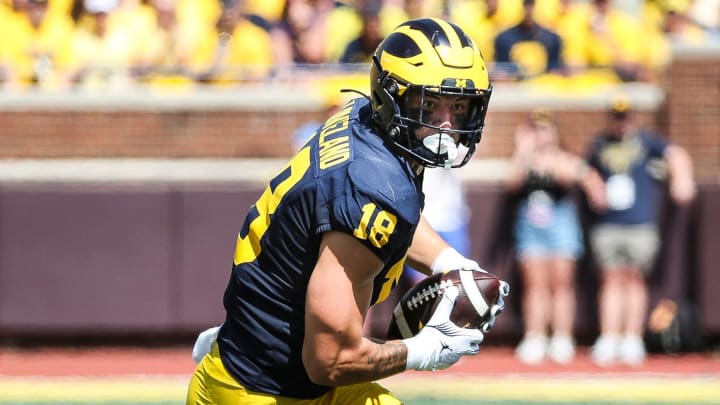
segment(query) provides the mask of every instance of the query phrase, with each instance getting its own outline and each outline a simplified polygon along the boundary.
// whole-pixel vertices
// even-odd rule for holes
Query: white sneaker
[[[642,364],[646,358],[646,351],[643,339],[639,336],[631,335],[626,335],[621,340],[619,348],[619,356],[622,362],[631,366],[636,366]]]
[[[562,364],[566,364],[572,361],[575,355],[575,345],[573,339],[568,335],[554,335],[550,341],[547,351],[548,357],[554,362]]]
[[[592,348],[591,355],[593,362],[601,366],[609,366],[617,360],[618,356],[620,337],[616,335],[601,335],[596,341]]]
[[[537,364],[543,361],[545,357],[548,343],[548,340],[546,336],[537,334],[529,334],[525,336],[517,347],[515,353],[517,358],[522,362],[528,364]]]

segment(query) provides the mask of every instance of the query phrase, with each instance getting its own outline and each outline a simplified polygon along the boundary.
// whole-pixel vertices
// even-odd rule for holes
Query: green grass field
[[[545,378],[537,376],[461,377],[434,376],[422,378],[391,378],[381,382],[409,405],[451,404],[460,405],[497,404],[516,405],[547,404],[625,405],[646,404],[686,405],[691,404],[720,404],[720,376],[681,378],[650,375],[639,377],[616,376],[597,378],[573,375],[561,377]],[[0,405],[48,405],[52,404],[79,405],[95,404],[116,405],[159,405],[184,403],[187,379],[175,376],[151,376],[76,378],[65,377],[59,378],[0,377]]]

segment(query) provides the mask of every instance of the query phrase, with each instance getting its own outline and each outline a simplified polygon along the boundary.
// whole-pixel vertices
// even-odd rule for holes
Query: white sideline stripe
[[[473,277],[473,271],[469,271],[459,270],[461,283],[468,298],[478,314],[483,317],[489,308],[489,306],[483,297]]]
[[[412,333],[407,322],[402,309],[402,304],[401,302],[396,305],[394,310],[395,320],[399,330],[403,338],[408,338],[412,337]]]

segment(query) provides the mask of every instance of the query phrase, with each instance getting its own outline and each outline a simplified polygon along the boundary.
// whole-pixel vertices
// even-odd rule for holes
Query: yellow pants
[[[197,366],[189,385],[186,405],[217,405],[228,404],[239,405],[243,404],[258,405],[329,405],[333,404],[350,405],[400,405],[403,403],[395,398],[388,390],[376,383],[364,383],[338,387],[334,388],[324,395],[315,399],[296,399],[260,393],[247,390],[230,375],[222,364],[217,344],[214,344],[212,350]]]

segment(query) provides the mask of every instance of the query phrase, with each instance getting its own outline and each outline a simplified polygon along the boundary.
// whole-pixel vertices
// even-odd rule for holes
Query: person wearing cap
[[[559,141],[557,127],[551,113],[546,110],[534,110],[526,121],[518,126],[515,136],[516,147],[506,182],[509,191],[518,198],[513,231],[515,251],[523,284],[522,309],[525,333],[516,350],[516,357],[524,363],[537,364],[547,358],[559,364],[569,363],[575,356],[573,326],[575,315],[575,284],[576,262],[583,253],[582,232],[576,209],[574,189],[578,187],[585,193],[592,207],[598,210],[606,209],[603,183],[597,172],[588,166],[582,158],[563,149]]]
[[[646,279],[654,264],[661,242],[657,223],[659,206],[663,191],[663,182],[668,181],[670,197],[676,204],[686,204],[696,196],[696,190],[690,157],[683,148],[642,127],[636,122],[628,97],[622,94],[614,98],[607,113],[607,127],[597,134],[590,148],[588,163],[598,171],[603,178],[607,196],[608,209],[596,216],[590,231],[590,240],[595,259],[601,270],[601,284],[599,292],[599,312],[600,334],[592,349],[592,360],[603,367],[618,361],[631,365],[641,364],[646,356],[643,335],[648,306],[648,293]]]

